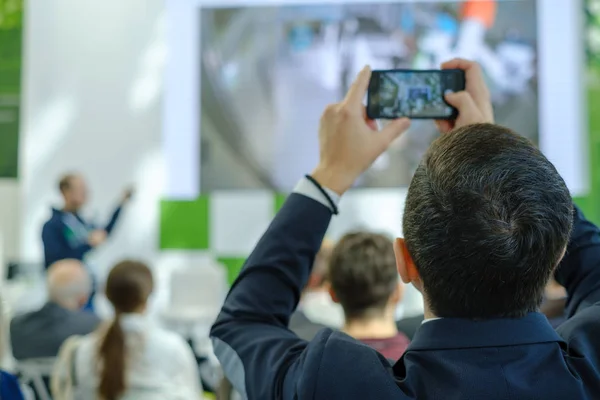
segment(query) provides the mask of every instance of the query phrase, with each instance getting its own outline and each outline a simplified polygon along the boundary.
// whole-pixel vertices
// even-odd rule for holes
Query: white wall
[[[0,247],[2,250],[2,254],[0,257],[0,268],[4,267],[4,262],[18,259],[19,253],[19,240],[20,236],[19,227],[19,218],[18,218],[20,206],[19,201],[19,188],[17,179],[0,179],[0,203],[3,205],[0,208]]]
[[[97,253],[98,264],[104,267],[125,256],[144,257],[152,262],[156,255],[158,206],[162,181],[161,152],[161,116],[162,64],[165,55],[164,46],[163,2],[159,0],[98,0],[81,2],[76,0],[29,0],[27,4],[25,31],[25,50],[23,122],[21,141],[21,184],[22,188],[21,227],[21,256],[23,260],[42,261],[41,228],[53,205],[59,205],[56,186],[58,177],[66,171],[79,171],[87,177],[91,190],[91,203],[86,211],[88,216],[106,218],[127,184],[134,184],[137,190],[134,202],[123,216],[111,242]]]
[[[161,290],[172,267],[202,263],[206,256],[198,252],[158,253],[158,208],[164,181],[164,138],[162,134],[163,65],[166,58],[164,16],[164,3],[160,0],[92,0],[84,2],[76,0],[28,0],[25,38],[24,99],[22,120],[20,180],[21,190],[20,227],[20,256],[24,261],[42,262],[41,227],[48,217],[51,205],[58,205],[57,180],[62,173],[73,170],[82,172],[87,178],[92,191],[87,215],[107,217],[124,187],[132,182],[138,190],[134,201],[125,213],[109,243],[96,253],[95,264],[101,274],[122,257],[140,257],[151,262],[158,273],[159,290],[163,296],[169,292]],[[332,233],[349,228],[348,224],[340,222],[332,226]]]

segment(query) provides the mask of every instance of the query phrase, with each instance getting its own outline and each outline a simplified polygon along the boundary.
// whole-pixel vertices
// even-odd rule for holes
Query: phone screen
[[[373,71],[368,92],[367,115],[372,119],[394,119],[400,117],[438,119],[454,119],[457,115],[457,110],[444,101],[444,94],[449,91],[463,91],[465,86],[464,72],[460,70],[387,70],[385,71]]]

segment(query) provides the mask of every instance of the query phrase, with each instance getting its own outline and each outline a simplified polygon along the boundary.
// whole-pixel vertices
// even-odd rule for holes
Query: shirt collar
[[[441,319],[441,317],[436,317],[432,318],[424,319],[421,323],[421,325],[426,323],[429,322]]]

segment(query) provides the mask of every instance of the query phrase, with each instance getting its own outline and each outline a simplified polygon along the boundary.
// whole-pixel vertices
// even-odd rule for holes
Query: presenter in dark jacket
[[[341,196],[409,124],[406,120],[393,121],[377,133],[373,121],[366,120],[363,102],[371,71],[363,70],[341,103],[326,108],[320,126],[320,161],[311,178],[302,179],[253,251],[233,286],[211,331],[214,349],[228,378],[244,398],[252,400],[368,400],[399,399],[490,400],[563,400],[600,399],[600,230],[575,209],[567,187],[552,164],[529,141],[494,123],[490,98],[478,65],[457,59],[442,67],[465,69],[467,89],[447,96],[446,100],[459,110],[458,120],[437,122],[443,136],[432,145],[416,171],[408,191],[403,218],[404,239],[394,241],[397,267],[403,280],[423,291],[426,318],[403,357],[392,366],[378,352],[342,333],[324,329],[310,343],[299,338],[286,327],[310,273],[311,266]],[[538,310],[547,281],[553,275],[568,292],[567,312],[569,318],[556,332]]]
[[[88,252],[104,243],[113,230],[121,213],[122,208],[130,199],[133,193],[131,189],[125,191],[121,200],[106,226],[99,228],[92,223],[84,219],[80,213],[87,200],[87,186],[82,176],[77,174],[67,174],[59,181],[59,189],[64,201],[63,207],[59,209],[52,208],[52,216],[44,225],[42,231],[42,239],[44,248],[45,268],[60,260],[69,259],[81,260],[85,265]],[[95,291],[92,291],[88,301],[84,308],[89,311],[93,310]],[[93,281],[93,274],[90,270],[91,277]]]
[[[64,201],[62,209],[52,209],[52,216],[44,225],[42,231],[42,239],[44,248],[45,266],[47,268],[56,261],[67,259],[74,259],[85,261],[85,256],[89,251],[103,243],[113,230],[123,207],[131,197],[133,191],[127,190],[106,226],[99,228],[82,217],[80,211],[87,201],[87,186],[82,176],[75,174],[67,174],[59,181],[59,189]]]

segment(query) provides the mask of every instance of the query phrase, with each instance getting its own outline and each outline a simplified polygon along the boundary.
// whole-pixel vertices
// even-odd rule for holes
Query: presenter
[[[42,238],[44,249],[45,269],[55,262],[65,259],[77,259],[85,263],[87,254],[93,249],[105,242],[115,226],[124,205],[129,202],[133,192],[130,188],[125,191],[118,206],[106,226],[98,227],[86,220],[80,215],[80,211],[87,201],[87,188],[83,177],[77,174],[67,174],[59,181],[59,189],[64,201],[63,207],[59,209],[53,208],[51,217],[44,225],[42,231]]]

